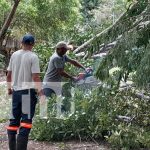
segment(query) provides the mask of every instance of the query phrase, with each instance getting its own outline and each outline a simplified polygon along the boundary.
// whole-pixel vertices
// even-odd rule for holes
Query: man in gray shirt
[[[58,43],[57,43],[56,47],[56,51],[55,52],[50,58],[48,66],[46,73],[44,77],[43,83],[44,91],[45,96],[50,97],[52,93],[54,93],[58,95],[61,95],[61,85],[62,77],[70,78],[72,80],[76,80],[76,77],[72,76],[64,70],[65,64],[67,62],[74,65],[75,66],[83,69],[86,70],[86,68],[81,64],[75,60],[69,58],[66,54],[67,50],[70,49],[70,48],[66,42],[62,41]]]

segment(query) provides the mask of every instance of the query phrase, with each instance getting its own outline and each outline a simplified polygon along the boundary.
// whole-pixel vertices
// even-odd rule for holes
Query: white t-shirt
[[[7,69],[8,71],[12,71],[12,86],[15,91],[20,90],[34,88],[34,84],[32,78],[32,74],[35,73],[40,73],[39,61],[38,57],[34,52],[27,50],[22,50],[22,49],[13,53],[10,59],[9,65]]]

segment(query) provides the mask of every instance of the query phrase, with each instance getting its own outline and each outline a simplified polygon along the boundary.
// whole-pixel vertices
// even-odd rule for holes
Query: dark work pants
[[[28,136],[32,127],[32,119],[34,115],[35,111],[35,109],[37,101],[37,94],[35,90],[33,89],[26,89],[28,90],[13,91],[12,98],[12,118],[11,116],[9,127],[8,125],[7,130],[8,134],[16,134],[18,129],[19,129],[19,135],[24,136]]]
[[[55,91],[50,88],[44,88],[43,91],[45,96],[48,97],[52,97],[52,94],[57,94],[54,92]]]
[[[44,88],[43,91],[45,96],[48,98],[52,97],[53,93],[55,95],[57,95],[55,91],[50,88]],[[62,104],[61,109],[62,112],[65,112],[66,110],[65,106]],[[62,92],[57,92],[60,93]],[[55,106],[56,106],[56,105],[55,104]]]

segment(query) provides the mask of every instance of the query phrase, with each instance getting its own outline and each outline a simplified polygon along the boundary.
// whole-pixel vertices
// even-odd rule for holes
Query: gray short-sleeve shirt
[[[65,55],[62,57],[61,57],[55,52],[50,58],[48,65],[48,68],[44,77],[44,80],[42,80],[46,83],[51,82],[61,82],[61,77],[62,79],[61,75],[58,74],[57,69],[60,69],[58,68],[64,69],[65,65],[65,63],[71,60],[67,55]]]

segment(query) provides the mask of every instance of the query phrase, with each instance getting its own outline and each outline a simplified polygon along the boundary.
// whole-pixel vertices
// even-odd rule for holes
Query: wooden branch
[[[108,28],[103,31],[95,36],[95,37],[92,38],[80,46],[76,49],[75,48],[74,53],[76,53],[82,49],[83,49],[91,43],[96,39],[105,33],[110,29],[112,28],[112,26]]]
[[[83,60],[87,59],[89,54],[88,50],[83,58]]]
[[[81,57],[85,56],[85,52],[81,52],[74,55],[77,57]]]
[[[150,98],[150,97],[142,94],[143,93],[135,93],[135,97],[139,98],[140,99],[148,100],[149,102]]]
[[[92,57],[92,58],[96,58],[101,57],[105,55],[107,55],[107,53],[108,53],[110,49],[114,48],[118,43],[118,42],[122,37],[122,35],[118,37],[116,41],[113,42],[106,45],[102,44],[104,46],[98,51],[96,51]],[[150,28],[150,21],[143,21],[145,22],[138,21],[138,24],[137,21],[135,25],[134,23],[134,28],[128,31],[130,33],[131,32],[135,32],[135,29],[139,31],[137,32],[142,32],[142,29],[144,32],[145,28],[145,27]]]
[[[91,57],[94,59],[103,57],[107,55],[107,53],[98,53],[100,54],[96,54]]]
[[[136,3],[126,12],[111,26],[107,28],[103,31],[99,33],[92,38],[88,40],[88,41],[84,43],[76,49],[75,48],[74,53],[76,53],[80,51],[85,48],[92,43],[92,42],[101,37],[103,37],[107,35],[109,35],[109,39],[111,37],[113,37],[113,40],[119,36],[120,35],[129,30],[133,28],[135,24],[133,23],[136,21],[136,17],[131,17],[127,14],[130,13],[134,10],[138,9],[139,5],[138,1],[137,3]],[[144,11],[147,5],[145,5],[145,7],[143,8],[143,12]],[[118,30],[118,29],[122,29],[123,30]],[[106,41],[108,40],[106,37]],[[131,25],[132,23],[133,25],[133,26]]]
[[[117,42],[118,41],[114,41],[114,42],[107,44],[108,45],[102,44],[104,46],[100,48],[100,50],[95,52],[92,57],[93,58],[103,57],[103,56],[107,55],[108,51],[116,46]]]
[[[133,95],[132,96],[136,98],[141,99],[148,100],[149,101],[150,100],[150,96],[146,95],[144,95],[142,91],[137,92],[133,93]],[[120,91],[126,90],[129,89],[134,89],[137,87],[133,84],[129,84],[125,83],[125,85],[119,87]]]
[[[101,47],[99,51],[95,53],[94,54],[93,56],[92,54],[92,58],[104,57],[102,56],[107,55],[107,53],[110,49],[114,48],[117,43],[117,41],[114,41],[114,42],[107,44],[108,45],[103,44],[99,47]],[[79,52],[81,53],[74,54],[78,57],[82,56],[80,57],[84,56],[83,59],[86,59],[87,58],[89,53],[88,54],[88,50],[86,53],[83,51]]]
[[[6,20],[0,32],[0,42],[2,45],[2,42],[4,39],[8,29],[12,21],[16,11],[19,3],[21,1],[19,0],[15,0],[14,4],[11,11]]]
[[[117,115],[117,117],[116,115],[117,120],[129,123],[130,122],[135,118],[133,116],[133,118],[126,116]]]
[[[98,51],[100,52],[98,53],[102,53],[106,52],[111,49],[114,48],[117,43],[117,41],[115,41],[106,45]]]

